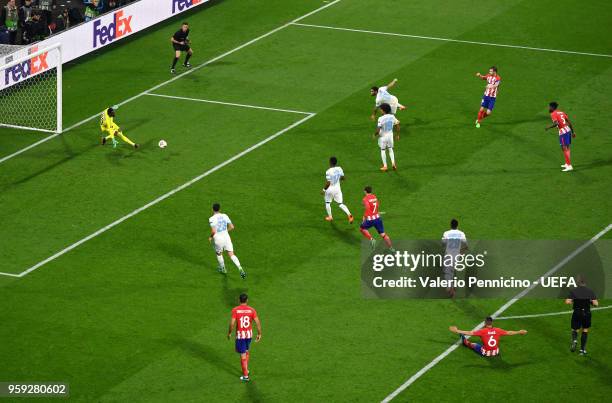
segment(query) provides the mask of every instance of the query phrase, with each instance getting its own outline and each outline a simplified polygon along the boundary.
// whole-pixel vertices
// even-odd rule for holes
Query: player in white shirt
[[[391,107],[387,104],[382,104],[380,107],[384,114],[383,116],[379,117],[376,131],[373,136],[378,137],[378,142],[381,152],[381,157],[383,165],[380,170],[384,172],[388,171],[387,164],[386,151],[388,150],[389,155],[393,169],[398,170],[395,161],[393,146],[394,148],[394,130],[395,132],[395,140],[399,140],[400,127],[400,123],[391,112]]]
[[[223,274],[227,273],[224,262],[223,256],[223,252],[226,251],[232,261],[239,270],[241,278],[246,279],[246,273],[242,268],[238,258],[234,253],[233,245],[229,233],[229,232],[235,228],[230,219],[227,215],[220,212],[220,204],[216,203],[212,205],[213,215],[209,218],[209,222],[211,229],[211,234],[208,241],[213,244],[219,265],[218,271]]]
[[[394,87],[398,80],[395,79],[386,86],[379,87],[373,86],[370,91],[371,92],[371,96],[375,96],[375,107],[372,113],[371,117],[372,121],[376,119],[376,114],[381,105],[385,103],[389,105],[393,114],[395,115],[398,108],[401,110],[405,110],[405,106],[399,104],[398,98],[394,96],[388,92],[390,88]]]
[[[467,239],[464,233],[458,229],[459,222],[455,219],[452,219],[450,225],[451,229],[444,232],[442,237],[442,241],[445,247],[445,255],[444,276],[445,280],[452,280],[454,276],[455,268],[454,262],[447,264],[446,256],[452,256],[453,260],[467,249]],[[455,291],[454,287],[448,287],[447,290],[451,298],[455,296]]]
[[[340,183],[344,178],[344,173],[341,167],[337,165],[337,157],[331,157],[329,161],[330,167],[326,172],[326,182],[322,191],[321,192],[324,196],[325,204],[327,215],[325,218],[326,221],[332,221],[333,219],[331,208],[331,204],[332,200],[338,203],[340,208],[346,213],[350,224],[353,223],[354,219],[347,206],[343,204],[343,197]]]

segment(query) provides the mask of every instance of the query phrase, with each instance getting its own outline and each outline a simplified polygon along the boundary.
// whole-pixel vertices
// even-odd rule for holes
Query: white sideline
[[[44,265],[67,253],[81,245],[116,226],[128,219],[153,206],[196,183],[197,182],[236,160],[251,152],[315,116],[315,114],[311,114],[307,116],[261,141],[253,145],[239,153],[172,190],[162,195],[150,202],[113,222],[82,239],[70,245],[18,274],[0,273],[0,274],[15,277],[23,277]]]
[[[308,112],[285,109],[276,108],[260,106],[244,104],[233,103],[211,100],[195,98],[178,96],[165,95],[163,94],[147,93],[146,96],[152,96],[172,99],[198,102],[231,106],[264,110],[282,112],[298,114],[309,115],[313,114],[312,112]]]
[[[520,319],[529,318],[534,318],[550,316],[555,316],[573,313],[573,311],[563,311],[561,312],[548,313],[536,314],[520,315],[514,316],[498,317],[495,319],[500,320]],[[612,308],[612,305],[608,306],[598,307],[591,307],[591,311],[603,310]]]
[[[429,363],[412,376],[404,383],[381,401],[384,403],[389,402],[396,397],[422,376],[456,349],[460,346],[460,341],[457,341],[446,350],[435,358]],[[541,277],[549,277],[583,251],[612,229],[612,224],[610,224],[589,240],[575,250],[543,275]],[[533,284],[522,291],[499,308],[495,313],[491,315],[495,320],[502,313],[536,287],[538,284]],[[476,330],[484,326],[484,322],[482,322],[472,329],[472,331]]]
[[[511,48],[529,50],[558,53],[579,55],[612,58],[612,55],[595,53],[543,48],[505,44],[462,40],[450,38],[436,37],[416,35],[377,31],[329,26],[313,24],[306,24],[294,22],[292,25],[315,28],[364,33],[392,36],[403,37],[417,39],[431,40],[449,42],[479,45]]]
[[[118,103],[117,105],[121,106],[128,103],[177,80],[204,67],[238,51],[252,44],[296,23],[341,1],[342,0],[335,0],[316,9],[293,20],[253,39],[246,42],[239,46],[228,51],[174,77],[151,88]],[[54,134],[44,138],[35,143],[4,157],[0,158],[0,164],[37,146],[60,135],[61,134]],[[63,134],[90,121],[99,117],[102,111],[97,113],[74,124],[63,130]]]

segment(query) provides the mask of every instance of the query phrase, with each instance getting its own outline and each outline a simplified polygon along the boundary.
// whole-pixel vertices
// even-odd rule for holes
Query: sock
[[[395,164],[394,152],[392,148],[389,148],[388,151],[389,151],[389,155],[391,162],[392,165],[396,165]]]
[[[232,255],[231,258],[232,262],[235,264],[238,269],[242,270],[239,260],[236,255]]]
[[[588,332],[584,332],[584,330],[581,335],[581,350],[585,350],[586,344],[587,342]]]
[[[372,240],[373,239],[371,235],[367,229],[361,228],[360,229],[361,233],[365,236],[364,237],[368,239],[368,240]]]
[[[248,362],[250,359],[250,353],[248,350],[246,353],[247,365],[248,363]]]
[[[482,117],[481,120],[483,120],[489,116],[486,110],[485,109],[482,113]]]
[[[347,216],[350,216],[351,214],[347,206],[343,204],[339,204],[340,209],[345,212]]]
[[[570,150],[568,149],[564,149],[563,151],[565,159],[565,161],[567,165],[571,165],[570,156]]]
[[[174,69],[178,60],[180,59],[176,57],[173,59],[172,68],[173,69]]]
[[[572,341],[575,342],[577,341],[577,330],[572,330]]]
[[[464,337],[463,339],[463,343],[466,347],[471,348],[473,347],[473,343],[468,340],[468,339]]]
[[[479,110],[477,117],[478,122],[480,122],[482,119],[482,115],[483,111],[481,110]]]
[[[391,249],[392,245],[391,241],[389,237],[389,236],[385,234],[383,237],[383,239],[389,249],[390,247]]]
[[[190,52],[189,54],[188,52],[185,58],[185,63],[184,61],[185,65],[189,60],[191,56]]]
[[[128,138],[121,132],[119,132],[117,133],[122,140],[128,144],[132,146],[134,146],[134,142],[133,142]]]
[[[222,255],[217,255],[217,259],[218,261],[219,267],[223,268],[225,267],[224,264],[224,259]]]
[[[243,376],[247,377],[248,375],[248,360],[245,355],[244,359],[241,354],[241,366],[243,374]]]
[[[383,166],[387,166],[386,154],[385,150],[381,150],[381,157],[383,164]]]
[[[327,214],[327,215],[331,217],[332,216],[331,207],[331,203],[327,203],[326,201],[325,206]]]

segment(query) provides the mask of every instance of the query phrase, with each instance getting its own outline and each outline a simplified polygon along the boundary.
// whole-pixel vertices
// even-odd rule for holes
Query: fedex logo
[[[49,68],[47,61],[48,52],[44,52],[28,60],[10,67],[5,70],[5,87],[12,83],[16,83],[34,74],[36,74],[46,70]]]
[[[118,39],[132,32],[131,22],[132,18],[132,14],[124,17],[124,11],[122,10],[113,14],[113,21],[109,24],[105,26],[101,26],[103,22],[99,19],[94,21],[93,28],[93,47],[95,48],[99,45],[104,45],[116,39]]]
[[[199,4],[206,0],[172,0],[172,14],[175,14],[176,12],[180,12],[186,9]]]

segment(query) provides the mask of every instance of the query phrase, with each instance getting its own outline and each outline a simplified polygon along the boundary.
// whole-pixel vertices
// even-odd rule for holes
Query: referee
[[[577,346],[577,340],[578,330],[582,328],[581,337],[581,342],[580,355],[586,355],[586,346],[589,328],[591,327],[591,305],[598,306],[598,301],[594,292],[587,287],[583,277],[579,276],[577,278],[578,286],[570,291],[569,297],[565,301],[566,304],[573,304],[573,312],[571,320],[572,338],[570,349],[571,353],[575,351]]]
[[[191,67],[189,60],[193,53],[193,52],[189,45],[189,41],[188,37],[189,33],[189,26],[187,22],[183,22],[180,29],[170,38],[175,52],[174,58],[172,64],[171,71],[170,69],[171,74],[175,74],[175,68],[176,64],[179,59],[182,51],[187,53],[183,66],[187,68]]]

